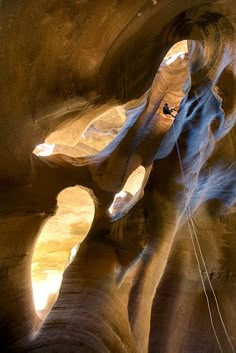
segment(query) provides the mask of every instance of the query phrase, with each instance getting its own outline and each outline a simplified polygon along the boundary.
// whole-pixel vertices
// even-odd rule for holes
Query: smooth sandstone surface
[[[236,353],[236,83],[236,13],[235,0],[138,0],[110,1],[40,0],[1,0],[0,5],[0,192],[0,351],[6,353],[191,353]],[[39,294],[43,287],[36,287],[44,277],[52,289],[39,311],[35,305],[33,289]],[[162,108],[165,102],[177,109],[175,118],[163,115]],[[55,274],[59,272],[61,283],[59,294],[54,287]],[[51,152],[40,154],[38,145],[44,143]]]

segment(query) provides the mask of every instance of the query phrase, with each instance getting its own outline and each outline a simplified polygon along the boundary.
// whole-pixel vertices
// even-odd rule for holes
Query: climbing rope
[[[188,200],[186,184],[186,180],[182,161],[175,128],[175,124],[173,121],[173,128],[178,158],[180,167],[181,175],[182,180],[184,188],[184,196],[187,216],[187,220],[190,234],[197,263],[202,285],[206,299],[212,328],[218,345],[221,353],[224,353],[223,349],[216,331],[215,325],[214,325],[212,313],[210,305],[210,301],[207,292],[202,273],[200,262],[197,251],[195,243],[196,241],[197,246],[203,266],[207,276],[207,279],[215,301],[218,314],[226,336],[231,347],[233,353],[235,353],[235,350],[227,330],[220,310],[219,305],[214,289],[210,280],[209,274],[207,268],[202,252],[197,233],[194,224],[191,211]]]

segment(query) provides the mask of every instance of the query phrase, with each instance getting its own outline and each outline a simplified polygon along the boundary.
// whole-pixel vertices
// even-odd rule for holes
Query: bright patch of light
[[[58,292],[61,284],[62,278],[62,273],[58,272],[54,273],[49,273],[47,279],[48,280],[41,281],[37,281],[33,282],[33,294],[35,306],[36,310],[40,311],[44,309],[47,305],[48,300],[50,295]]]
[[[71,250],[69,260],[70,264],[71,263],[75,257],[76,254],[78,249],[78,245],[76,244]]]
[[[182,59],[184,59],[185,52],[184,54],[184,52],[180,52],[175,54],[174,54],[169,57],[168,58],[164,60],[164,62],[166,65],[170,65],[172,63],[179,57]]]
[[[120,191],[120,192],[115,195],[114,200],[112,204],[109,209],[109,213],[112,214],[113,212],[114,206],[116,199],[120,197],[121,198],[126,198],[124,197],[128,194],[123,190]]]
[[[54,150],[55,146],[55,144],[51,144],[43,143],[44,144],[40,144],[34,149],[33,153],[39,156],[48,156],[52,154]]]

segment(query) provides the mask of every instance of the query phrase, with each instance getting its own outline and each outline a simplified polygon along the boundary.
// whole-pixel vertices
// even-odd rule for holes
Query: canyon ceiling
[[[0,285],[0,352],[9,353],[235,353],[236,349],[236,67],[236,1],[230,0],[0,0]],[[176,108],[175,117],[163,115],[164,102]],[[49,294],[43,298],[42,281],[46,279]],[[42,298],[39,307],[35,304],[36,297]]]

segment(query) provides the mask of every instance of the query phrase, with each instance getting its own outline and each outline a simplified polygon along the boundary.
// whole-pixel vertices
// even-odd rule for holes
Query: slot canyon
[[[236,353],[236,0],[0,0],[0,303],[0,353]]]

